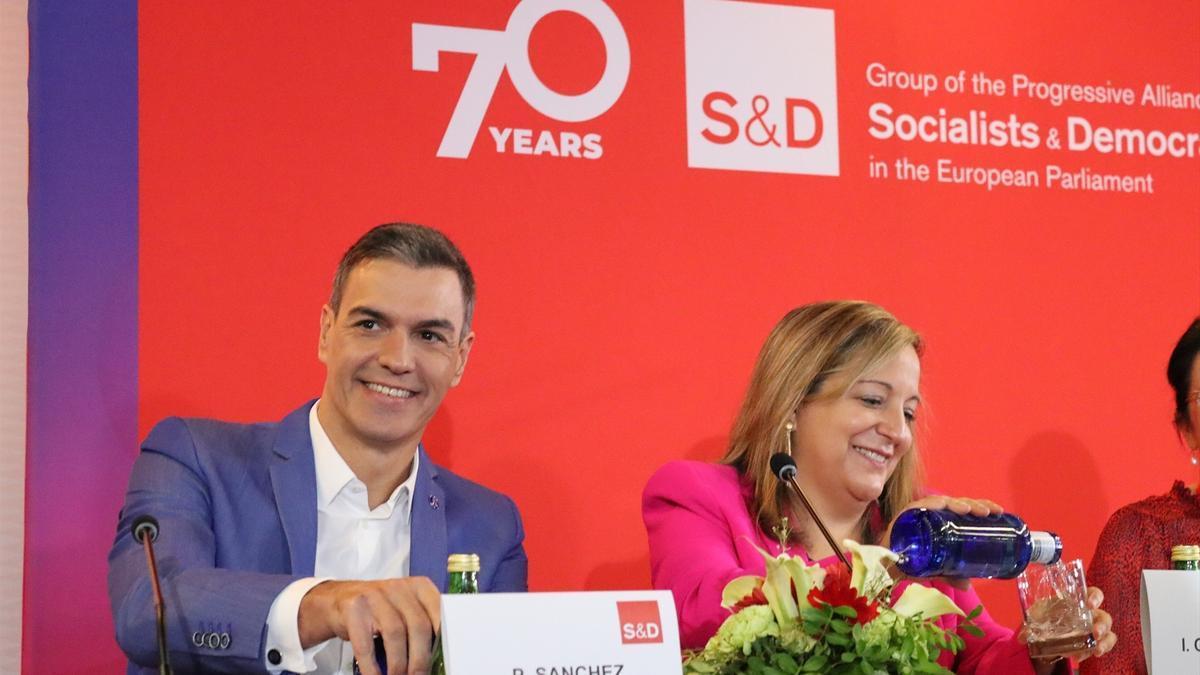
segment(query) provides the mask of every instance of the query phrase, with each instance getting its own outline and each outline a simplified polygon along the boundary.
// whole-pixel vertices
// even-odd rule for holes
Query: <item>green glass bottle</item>
[[[480,557],[475,554],[451,554],[448,558],[447,566],[448,578],[448,594],[474,594],[479,592],[478,585],[478,574],[480,570]]]
[[[451,554],[448,558],[447,566],[448,576],[448,594],[475,594],[479,592],[478,581],[478,573],[480,569],[480,560],[477,554]],[[443,653],[440,633],[434,645],[432,675],[447,675]]]
[[[1173,570],[1200,571],[1200,545],[1178,545],[1171,548],[1171,566]]]

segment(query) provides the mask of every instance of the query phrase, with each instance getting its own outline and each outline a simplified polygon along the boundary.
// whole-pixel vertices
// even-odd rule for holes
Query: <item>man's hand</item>
[[[298,623],[301,645],[306,648],[335,637],[348,641],[351,645],[362,675],[380,675],[374,655],[374,635],[382,636],[389,675],[421,675],[430,673],[432,644],[435,627],[440,626],[440,593],[427,577],[409,577],[376,581],[326,581],[312,588],[301,600]]]

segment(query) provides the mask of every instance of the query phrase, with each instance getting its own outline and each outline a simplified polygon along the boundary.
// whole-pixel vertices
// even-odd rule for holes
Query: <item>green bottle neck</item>
[[[453,594],[474,594],[479,592],[478,587],[478,583],[477,572],[449,572],[448,593]]]

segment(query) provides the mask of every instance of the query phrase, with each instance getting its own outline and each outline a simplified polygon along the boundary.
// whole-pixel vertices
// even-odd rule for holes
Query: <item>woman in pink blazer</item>
[[[918,506],[984,515],[1002,510],[991,501],[929,496],[919,498],[919,463],[912,428],[920,407],[920,336],[878,306],[861,302],[830,302],[803,306],[788,313],[775,327],[760,352],[746,397],[732,429],[728,450],[718,465],[680,461],[667,464],[651,478],[643,494],[643,516],[648,532],[654,588],[672,590],[678,611],[683,648],[701,648],[730,613],[721,607],[721,592],[730,579],[749,574],[764,575],[766,565],[755,547],[776,554],[781,551],[776,534],[786,517],[788,552],[828,566],[837,562],[836,555],[800,504],[769,471],[769,458],[777,452],[790,452],[797,463],[799,484],[835,539],[886,544],[888,524],[903,510]],[[1027,649],[1011,630],[996,624],[985,611],[976,621],[985,634],[980,639],[961,632],[967,646],[958,654],[942,653],[941,664],[960,673],[1051,672],[1067,662],[1032,662]],[[952,598],[967,613],[980,603],[968,584],[924,580]],[[1116,644],[1108,614],[1097,608],[1095,621],[1098,643],[1093,655],[1102,654]],[[958,616],[942,617],[943,628],[957,629]],[[1103,596],[1094,588],[1088,602],[1098,608]],[[897,594],[912,581],[898,583]]]

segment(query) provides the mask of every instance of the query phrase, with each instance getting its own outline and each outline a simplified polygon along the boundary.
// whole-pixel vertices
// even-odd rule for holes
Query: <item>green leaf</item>
[[[809,607],[801,610],[800,615],[803,620],[810,621],[822,621],[827,617],[824,613],[817,609]]]
[[[979,604],[967,615],[966,620],[971,621],[978,617],[982,613],[983,609],[983,605]]]
[[[786,671],[794,673],[799,669],[799,666],[793,657],[786,651],[776,652],[773,658],[773,664]]]
[[[848,636],[835,632],[826,634],[824,638],[828,643],[840,646],[848,646],[851,644],[851,640]]]
[[[806,660],[801,670],[803,672],[821,672],[828,662],[828,658],[823,654],[817,654]]]
[[[979,638],[983,638],[985,634],[980,628],[972,624],[966,624],[962,626],[962,627],[967,633],[974,637]]]
[[[934,675],[953,675],[952,671],[947,670],[934,661],[923,661],[915,664],[914,671],[920,673],[928,673]]]
[[[832,608],[833,613],[849,618],[857,618],[857,611],[853,607],[845,606],[838,606]]]

